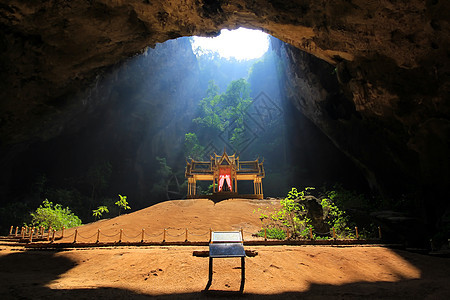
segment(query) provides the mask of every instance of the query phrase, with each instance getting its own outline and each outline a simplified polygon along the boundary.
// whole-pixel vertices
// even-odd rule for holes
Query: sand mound
[[[272,209],[280,207],[279,200],[266,200],[232,199],[226,200],[216,203],[207,199],[189,199],[187,200],[176,200],[163,202],[135,212],[110,219],[106,219],[77,227],[77,242],[96,242],[98,228],[101,232],[100,237],[100,242],[111,242],[118,241],[120,229],[123,230],[122,242],[140,241],[142,229],[144,229],[144,240],[149,241],[162,241],[164,228],[166,230],[166,241],[185,241],[185,229],[188,228],[188,241],[208,241],[210,228],[216,231],[243,230],[245,240],[253,239],[252,234],[257,232],[261,227],[258,209]],[[65,238],[56,242],[73,242],[75,227],[64,231]]]

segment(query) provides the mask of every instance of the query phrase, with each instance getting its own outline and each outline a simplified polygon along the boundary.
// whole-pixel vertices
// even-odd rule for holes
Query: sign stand
[[[226,232],[211,232],[211,242],[209,245],[209,275],[208,282],[205,288],[205,291],[209,289],[212,283],[213,267],[213,258],[226,258],[241,257],[241,279],[240,292],[242,293],[244,288],[245,280],[245,258],[246,254],[243,246],[243,242],[242,235],[240,231],[230,231]]]

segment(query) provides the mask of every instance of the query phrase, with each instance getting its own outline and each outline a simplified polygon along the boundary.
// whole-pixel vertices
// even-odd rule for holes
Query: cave
[[[31,200],[32,196],[23,190],[38,192],[46,178],[37,179],[41,168],[49,172],[66,164],[74,172],[85,172],[83,161],[93,157],[102,157],[102,149],[91,149],[90,143],[103,139],[102,147],[121,159],[123,165],[115,167],[115,180],[109,184],[131,193],[144,207],[146,195],[136,191],[136,180],[145,178],[145,160],[136,160],[136,155],[146,156],[132,138],[127,137],[149,134],[158,128],[151,127],[143,131],[130,122],[132,103],[126,103],[127,86],[115,91],[106,87],[106,82],[115,83],[121,75],[140,76],[126,72],[142,56],[159,49],[160,60],[166,60],[164,67],[155,59],[151,74],[156,74],[172,62],[163,53],[170,50],[170,46],[157,48],[165,42],[184,43],[181,37],[198,36],[217,36],[221,30],[242,27],[261,30],[273,36],[273,50],[286,61],[282,91],[294,110],[289,129],[299,142],[310,141],[318,147],[326,145],[324,157],[335,161],[336,178],[345,168],[352,176],[346,178],[363,191],[389,200],[390,208],[413,217],[424,230],[424,241],[438,233],[449,234],[450,214],[446,185],[450,182],[449,161],[450,27],[446,13],[450,8],[447,1],[339,1],[327,2],[302,0],[290,1],[207,0],[165,1],[51,1],[41,2],[0,0],[0,7],[0,83],[0,127],[2,172],[0,186],[1,204],[3,211]],[[160,88],[168,93],[177,93],[178,78],[176,74]],[[312,137],[301,136],[300,127],[311,127]],[[189,59],[194,59],[189,53],[177,53]],[[100,167],[108,169],[108,165],[98,162]],[[110,131],[119,127],[126,128],[122,131]],[[11,224],[1,224],[4,230]],[[291,180],[299,181],[298,174]]]

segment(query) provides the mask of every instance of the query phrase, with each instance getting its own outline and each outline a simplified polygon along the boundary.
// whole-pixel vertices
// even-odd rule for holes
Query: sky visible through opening
[[[211,38],[205,37],[193,37],[192,42],[192,47],[196,55],[200,55],[209,52],[217,52],[220,56],[228,59],[233,58],[237,60],[249,60],[262,57],[267,51],[269,47],[269,35],[261,31],[248,29],[242,27],[236,30],[226,30],[228,29],[221,30],[220,36]]]

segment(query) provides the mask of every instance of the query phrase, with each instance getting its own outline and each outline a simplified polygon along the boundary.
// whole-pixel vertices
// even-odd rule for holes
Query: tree
[[[119,208],[119,217],[120,215],[121,209],[126,210],[131,208],[129,205],[128,207],[127,196],[123,196],[119,194],[120,199],[116,202],[115,203]]]
[[[200,112],[201,116],[195,119],[194,122],[206,128],[214,129],[219,132],[223,132],[228,128],[230,132],[228,138],[230,143],[235,146],[239,145],[245,134],[244,123],[244,119],[246,115],[246,111],[252,100],[250,96],[250,88],[248,82],[242,78],[241,79],[233,81],[229,84],[225,93],[219,94],[217,85],[215,85],[214,81],[210,81],[206,95],[207,96],[200,101]]]
[[[204,147],[200,145],[197,135],[194,133],[186,133],[185,136],[185,144],[184,142],[186,156],[195,160],[201,160],[203,155],[204,149]]]
[[[37,208],[35,212],[30,213],[32,226],[43,226],[47,228],[51,227],[59,231],[63,227],[69,228],[82,225],[82,221],[73,213],[71,211],[68,207],[64,208],[59,204],[54,204],[45,199],[41,205]]]

